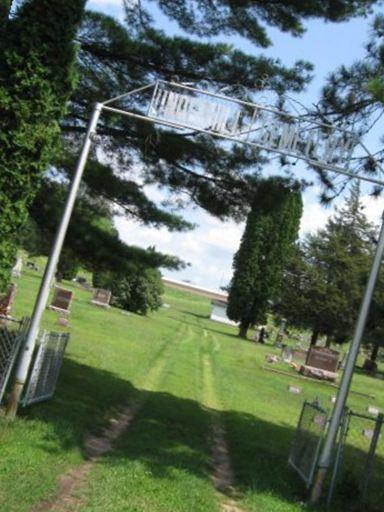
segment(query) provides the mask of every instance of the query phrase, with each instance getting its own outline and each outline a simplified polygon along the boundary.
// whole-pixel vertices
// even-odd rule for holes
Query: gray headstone
[[[338,367],[339,356],[339,352],[323,347],[311,347],[308,352],[307,360],[306,361],[306,365],[312,367],[330,372],[336,372]]]

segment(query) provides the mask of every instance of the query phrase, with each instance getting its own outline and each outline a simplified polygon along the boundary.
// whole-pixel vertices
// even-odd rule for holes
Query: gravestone
[[[285,333],[287,320],[284,318],[282,318],[281,321],[279,329],[277,335],[275,343],[275,346],[279,348],[282,348],[282,345]]]
[[[367,409],[368,413],[376,417],[380,414],[380,411],[378,407],[372,406],[368,406]]]
[[[59,326],[68,328],[69,326],[69,322],[68,318],[59,316],[57,320],[57,323]]]
[[[305,364],[300,368],[300,372],[305,376],[332,381],[335,381],[337,377],[337,372],[339,360],[339,352],[333,350],[325,347],[310,347]]]
[[[101,289],[95,289],[94,294],[92,300],[92,304],[106,308],[110,307],[111,292],[109,290]]]
[[[292,356],[293,360],[298,360],[304,362],[306,361],[308,353],[308,351],[303,349],[294,349],[292,352]]]
[[[368,439],[372,439],[374,434],[374,429],[366,428],[364,428],[362,434],[363,432],[364,437],[366,437]]]
[[[313,421],[315,424],[321,427],[324,427],[326,423],[327,417],[323,414],[318,414],[314,416]]]
[[[49,309],[56,311],[63,314],[70,314],[70,307],[73,295],[73,292],[64,288],[56,287],[54,292],[54,296]]]
[[[336,396],[331,396],[330,399],[330,401],[332,404],[336,403]]]
[[[330,372],[336,372],[338,367],[339,357],[339,352],[329,349],[325,347],[311,347],[308,352],[306,363],[306,365],[312,367]]]
[[[17,278],[21,277],[22,267],[23,263],[22,258],[18,257],[16,262],[12,270],[12,276]]]
[[[7,317],[8,317],[11,311],[12,307],[15,297],[17,289],[17,288],[16,284],[12,283],[8,288],[8,290],[6,294],[1,298],[0,299],[0,315]]]
[[[289,385],[288,388],[289,392],[293,393],[294,394],[301,394],[301,388],[293,385]]]
[[[281,356],[284,362],[289,363],[292,361],[293,355],[293,351],[291,347],[287,346],[285,346],[282,351],[282,352]]]

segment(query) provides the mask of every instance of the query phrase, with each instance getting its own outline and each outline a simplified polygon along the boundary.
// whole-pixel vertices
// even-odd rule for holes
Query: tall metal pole
[[[96,130],[97,125],[103,106],[101,103],[97,103],[94,108],[92,116],[89,123],[87,132],[68,194],[64,210],[47,263],[36,300],[23,352],[19,360],[16,371],[14,384],[7,405],[6,416],[12,420],[16,415],[19,401],[26,381],[34,350],[43,313],[47,304],[51,283],[54,276],[68,227],[73,210],[78,191],[89,153],[92,142],[92,137]]]
[[[354,335],[348,355],[345,368],[331,418],[322,452],[319,461],[317,472],[311,492],[310,503],[317,503],[321,495],[326,474],[331,462],[332,453],[340,423],[346,403],[357,358],[369,311],[376,283],[383,257],[384,249],[384,216],[382,216],[382,224],[378,242],[368,281],[356,325]]]

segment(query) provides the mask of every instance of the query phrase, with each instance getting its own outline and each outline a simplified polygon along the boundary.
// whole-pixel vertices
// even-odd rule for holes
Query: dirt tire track
[[[174,347],[169,343],[165,343],[157,353],[150,369],[146,374],[143,384],[138,387],[145,388],[139,401],[131,405],[125,405],[115,417],[111,419],[100,435],[90,435],[86,437],[84,444],[86,462],[68,471],[58,478],[58,488],[55,497],[43,501],[31,508],[30,512],[75,512],[84,504],[86,491],[88,486],[88,479],[93,465],[98,462],[101,457],[113,450],[115,443],[127,430],[144,404],[150,390],[155,388],[169,362],[168,353]],[[176,337],[182,336],[185,329],[189,335],[191,330],[181,325]]]
[[[244,512],[237,502],[237,495],[234,488],[235,478],[231,463],[229,449],[226,440],[226,433],[220,417],[220,402],[217,395],[214,384],[214,378],[212,366],[212,357],[209,350],[207,332],[204,328],[203,332],[204,340],[204,352],[202,360],[203,376],[203,404],[210,412],[212,419],[212,469],[211,478],[215,488],[218,493],[220,509],[224,512]],[[216,345],[214,342],[214,347],[216,350]]]

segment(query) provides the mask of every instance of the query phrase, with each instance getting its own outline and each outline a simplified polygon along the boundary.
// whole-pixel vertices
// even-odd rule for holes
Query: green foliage
[[[124,309],[145,315],[150,311],[154,311],[160,308],[162,304],[161,296],[164,292],[160,271],[152,268],[146,268],[141,265],[135,265],[131,264],[122,275],[116,272],[98,273],[93,273],[93,286],[104,288],[111,290],[113,299],[113,304]]]
[[[311,329],[316,333],[326,335],[339,344],[349,340],[354,327],[372,259],[373,243],[375,231],[373,225],[369,223],[364,213],[360,198],[359,186],[355,185],[342,208],[328,221],[326,228],[306,237],[304,241],[298,245],[293,258],[287,267],[279,303],[278,311],[294,325]]]
[[[159,7],[169,18],[177,21],[179,25],[184,31],[201,36],[206,36],[236,34],[243,36],[261,47],[266,47],[272,44],[267,34],[265,25],[277,28],[284,32],[288,32],[295,36],[301,36],[304,32],[303,20],[319,17],[327,21],[343,21],[358,15],[363,15],[371,11],[371,7],[377,2],[373,0],[320,0],[295,0],[267,2],[263,0],[238,0],[229,2],[225,0],[218,0],[214,2],[198,2],[174,0],[157,0]],[[128,15],[135,15],[140,19],[148,19],[148,14],[142,12],[138,13],[141,8],[139,1],[132,9],[132,2],[126,1]]]
[[[371,93],[374,99],[384,104],[384,82],[381,76],[373,79],[368,83],[367,88],[368,92]]]
[[[230,285],[227,313],[230,319],[240,322],[240,335],[245,337],[249,326],[258,323],[264,323],[270,300],[274,299],[279,288],[284,267],[298,233],[302,211],[302,204],[301,193],[297,184],[291,185],[288,181],[281,178],[270,178],[261,182],[257,190],[246,225],[239,249],[234,258],[233,267],[234,273]]]
[[[303,512],[305,489],[286,461],[295,431],[302,402],[317,396],[322,404],[328,404],[336,389],[312,379],[300,381],[301,395],[285,392],[293,377],[263,370],[266,353],[280,353],[271,347],[238,342],[234,337],[236,330],[233,326],[219,325],[209,320],[210,303],[207,298],[168,288],[164,299],[171,307],[146,317],[133,314],[126,316],[113,307],[107,311],[91,305],[91,293],[66,283],[66,287],[73,289],[76,299],[72,306],[70,343],[61,371],[54,399],[27,408],[11,426],[0,416],[1,500],[3,512],[27,512],[51,501],[57,492],[57,483],[61,476],[80,467],[84,462],[84,432],[98,436],[119,413],[125,404],[139,404],[129,430],[106,456],[106,463],[94,464],[85,490],[75,495],[84,502],[84,511],[120,512],[129,509],[144,512],[217,512],[223,504],[212,483],[210,465],[212,458],[212,420],[224,422],[227,443],[235,476],[234,490],[238,509],[260,512]],[[355,411],[367,412],[367,392],[375,394],[374,404],[384,410],[384,381],[356,372],[353,382],[348,404]],[[15,310],[17,318],[30,313],[41,278],[26,271],[18,282],[19,292],[16,297]],[[57,313],[45,310],[42,328],[57,331]],[[384,478],[383,443],[379,442],[374,473]],[[355,445],[361,461],[361,431],[350,437],[349,453]],[[383,487],[374,485],[368,496],[382,496]],[[349,512],[348,505],[341,503],[336,512]]]
[[[120,240],[117,231],[114,227],[112,217],[114,212],[103,198],[91,198],[86,194],[81,194],[75,206],[71,222],[67,234],[63,253],[58,266],[58,270],[71,266],[70,262],[77,262],[90,271],[107,271],[111,269],[117,272],[124,273],[131,262],[141,262],[144,266],[175,268],[183,268],[184,264],[179,258],[158,253],[154,248],[143,249],[135,246],[129,246]],[[40,254],[47,254],[51,245],[58,224],[61,216],[66,195],[66,187],[56,181],[50,181],[46,178],[30,208],[30,215],[37,227],[42,241]]]
[[[9,271],[16,252],[17,235],[27,218],[27,209],[35,194],[43,172],[46,168],[57,146],[59,133],[59,121],[65,113],[67,100],[74,87],[75,77],[73,70],[75,51],[73,40],[84,9],[85,0],[69,2],[62,0],[26,0],[2,31],[0,61],[0,228],[1,235],[0,246],[0,289],[4,287],[9,278]]]
[[[326,122],[335,123],[363,134],[371,129],[383,114],[384,100],[384,15],[380,14],[375,17],[370,34],[370,38],[365,47],[365,56],[361,59],[356,61],[350,66],[341,66],[329,76],[323,89],[322,100],[320,105],[321,119]],[[382,147],[382,140],[378,149],[373,158],[368,156],[360,159],[360,171],[365,172],[371,177],[375,175],[382,178],[380,169],[378,164],[384,164],[384,151]],[[382,192],[382,187],[375,186],[372,191],[376,196]]]

